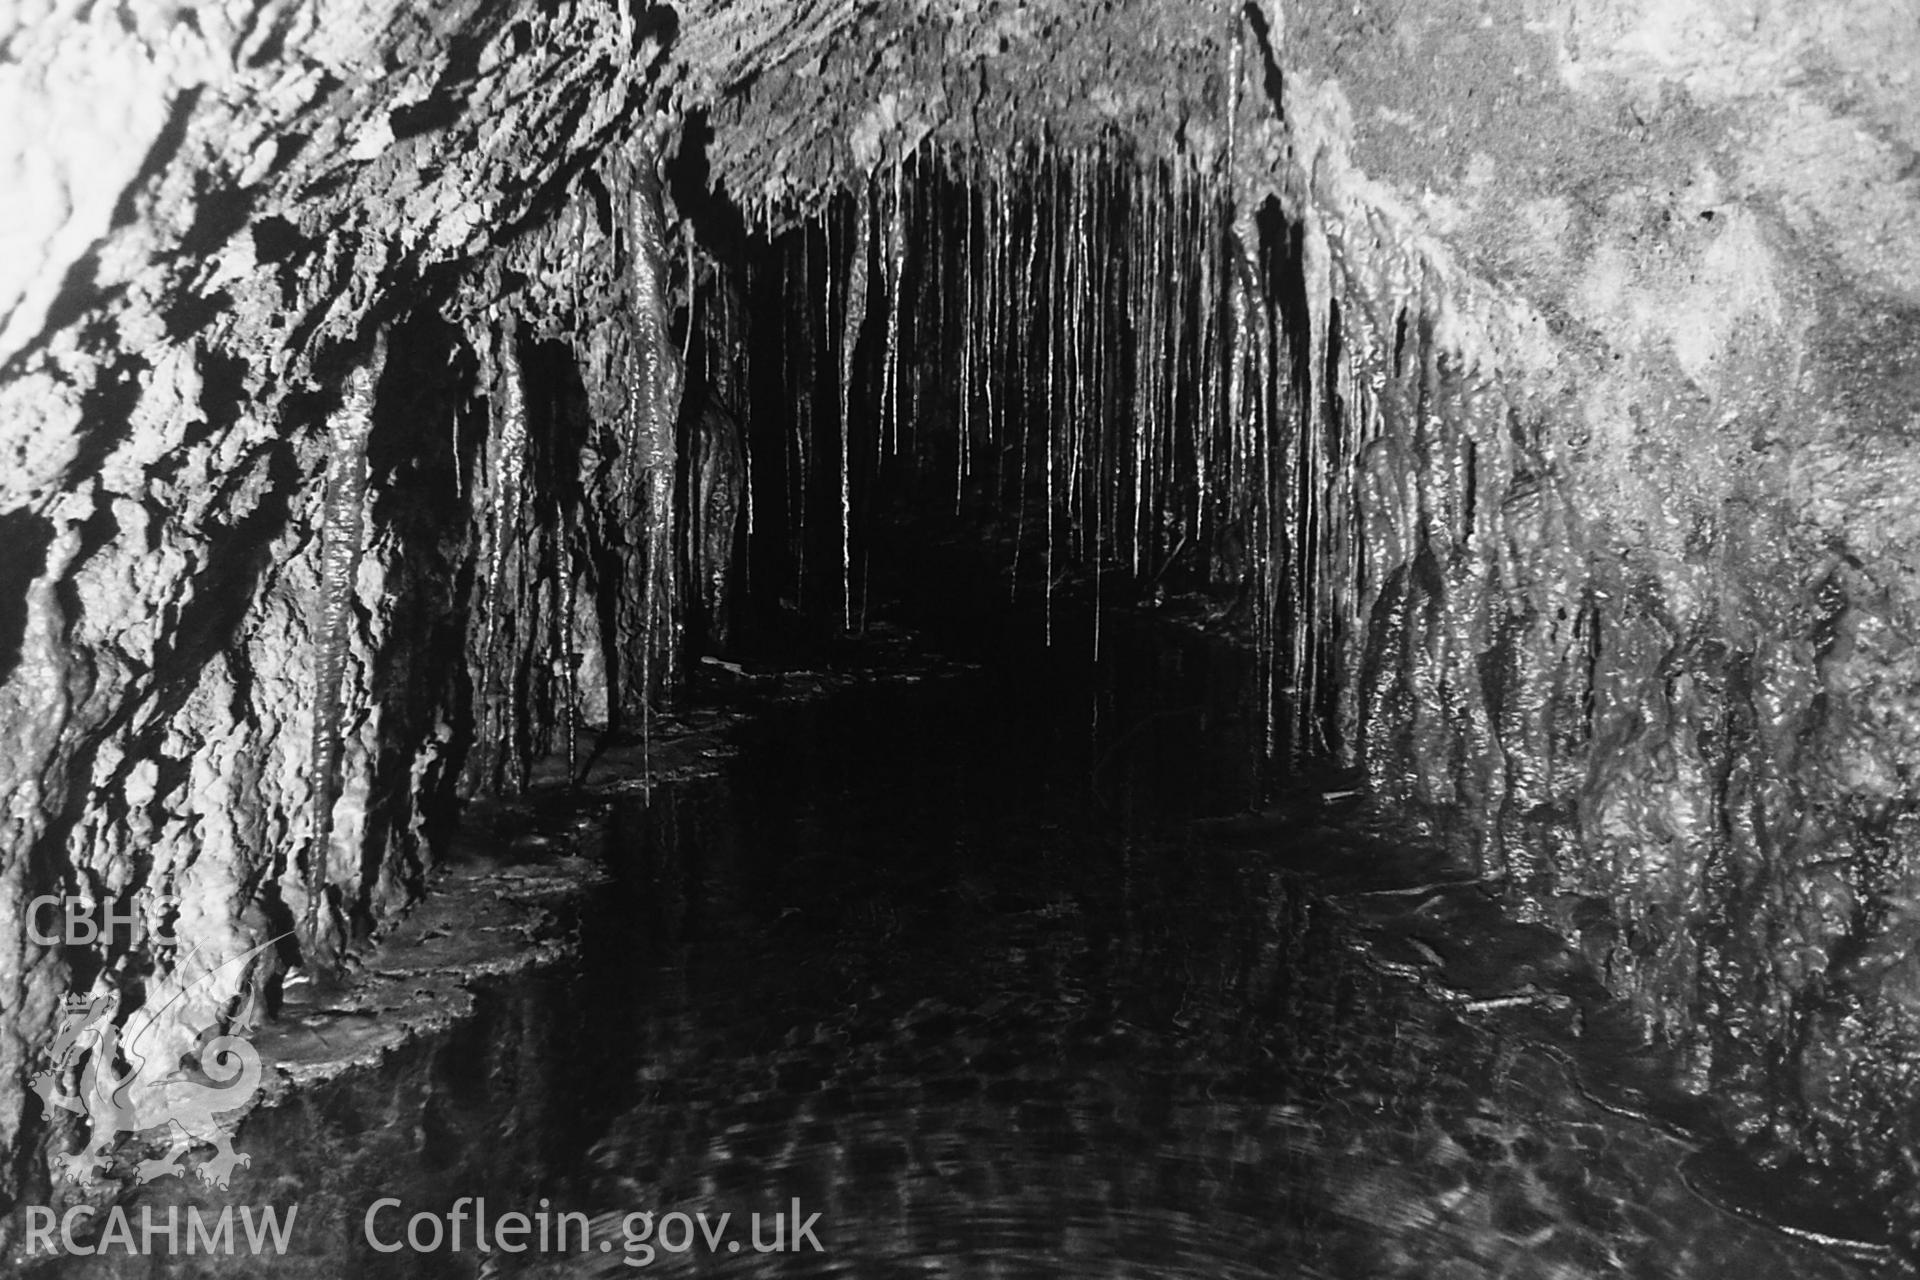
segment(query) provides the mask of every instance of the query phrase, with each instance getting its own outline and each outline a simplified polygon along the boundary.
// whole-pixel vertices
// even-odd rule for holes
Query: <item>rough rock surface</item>
[[[125,929],[104,944],[43,950],[12,928],[0,956],[0,1147],[39,1111],[21,1090],[66,991],[97,989],[171,1007],[169,1054],[230,1010],[250,976],[220,965],[299,918],[309,864],[326,866],[334,934],[363,935],[418,888],[424,826],[446,812],[487,697],[486,670],[453,663],[468,629],[506,631],[494,668],[525,673],[544,664],[545,640],[501,621],[473,567],[494,549],[542,541],[551,504],[506,518],[488,501],[507,452],[467,404],[480,354],[462,338],[452,278],[551,201],[580,167],[651,147],[652,117],[639,107],[658,41],[611,8],[277,4],[230,12],[221,6],[58,9],[0,31],[0,93],[12,105],[1,163],[19,200],[7,231],[0,399],[10,462],[0,483],[10,539],[0,716],[8,741],[0,776],[9,825],[0,875],[0,915],[21,922],[34,895],[72,895],[163,924],[159,894],[180,897],[175,949],[142,946]],[[338,690],[320,688],[328,467],[371,479],[346,491],[365,507],[337,523],[363,538],[352,550]],[[361,457],[337,457],[342,385],[384,325],[392,348]],[[341,768],[330,786],[317,786],[310,729],[331,698],[340,703]],[[13,1193],[28,1166],[14,1165],[0,1192]],[[523,763],[545,740],[509,744]],[[318,798],[332,799],[330,822],[315,823]],[[329,848],[310,863],[316,831]]]
[[[1065,193],[1099,166],[1003,163],[1014,148],[1167,161],[1227,249],[1212,287],[1236,337],[1205,337],[1239,370],[1204,406],[1261,424],[1258,448],[1294,486],[1221,519],[1266,521],[1265,643],[1383,792],[1419,807],[1588,950],[1654,1033],[1685,1046],[1695,1086],[1728,1100],[1761,1155],[1869,1173],[1905,1233],[1920,1233],[1912,1070],[1920,1049],[1920,880],[1916,880],[1915,431],[1920,394],[1920,18],[1896,0],[1551,0],[1187,3],[687,4],[676,13],[585,1],[420,7],[374,0],[272,0],[252,5],[37,6],[0,23],[0,182],[19,194],[0,229],[0,522],[12,546],[0,591],[1,917],[20,920],[35,894],[68,893],[154,915],[153,894],[180,894],[179,948],[0,946],[0,1147],[21,1149],[0,1194],[40,1176],[18,1138],[35,1111],[20,1090],[67,990],[110,990],[147,1003],[191,987],[172,1028],[178,1048],[235,1002],[246,975],[210,969],[296,919],[320,865],[334,944],[372,932],[417,889],[425,833],[463,790],[509,786],[583,719],[643,724],[679,652],[671,529],[680,377],[672,307],[719,249],[697,192],[659,194],[655,156],[702,153],[711,199],[757,235],[860,213],[857,342],[902,310],[900,161],[940,153],[979,191],[1052,173]],[[344,476],[341,388],[381,331],[389,345],[367,430],[363,510],[327,517],[330,467]],[[328,591],[347,602],[338,689],[321,688]],[[315,768],[312,725],[339,699],[339,775]],[[360,537],[351,583],[326,582],[327,533]],[[848,240],[829,297],[848,315]],[[1255,356],[1255,323],[1281,336]]]
[[[1381,700],[1363,746],[1376,778],[1443,806],[1465,799],[1486,855],[1538,880],[1541,912],[1576,933],[1656,1033],[1687,1046],[1696,1087],[1728,1102],[1761,1153],[1872,1171],[1910,1234],[1920,1223],[1913,1181],[1898,1174],[1920,1142],[1911,1102],[1916,1045],[1913,735],[1920,715],[1913,648],[1915,517],[1899,495],[1920,479],[1912,449],[1920,336],[1914,233],[1920,225],[1912,69],[1920,21],[1897,5],[1425,5],[1387,18],[1293,6],[1297,85],[1318,80],[1352,123],[1352,170],[1388,179],[1413,225],[1441,242],[1440,258],[1493,290],[1487,307],[1522,321],[1526,343],[1492,352],[1505,392],[1538,427],[1535,446],[1505,492],[1480,485],[1494,541],[1437,555],[1445,582],[1408,585],[1405,658],[1369,678],[1361,697]]]

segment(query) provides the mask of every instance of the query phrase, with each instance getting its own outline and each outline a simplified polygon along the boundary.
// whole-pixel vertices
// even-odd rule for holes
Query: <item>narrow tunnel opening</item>
[[[1260,655],[1257,701],[1269,764],[1336,759],[1341,749],[1333,667],[1342,624],[1326,594],[1339,571],[1320,562],[1343,552],[1327,487],[1347,447],[1338,337],[1317,342],[1301,273],[1302,237],[1270,197],[1240,228],[1229,190],[1180,161],[1150,160],[1122,148],[1021,147],[989,160],[926,148],[775,228],[754,228],[723,192],[707,190],[696,139],[665,185],[687,219],[663,258],[677,271],[673,340],[687,356],[676,434],[674,632],[689,661],[770,658],[784,645],[816,648],[860,636],[883,613],[976,649],[1008,613],[1029,614],[1044,645],[1064,610],[1089,662],[1099,659],[1100,613],[1160,615],[1243,644]],[[524,366],[531,399],[549,398],[565,363]]]

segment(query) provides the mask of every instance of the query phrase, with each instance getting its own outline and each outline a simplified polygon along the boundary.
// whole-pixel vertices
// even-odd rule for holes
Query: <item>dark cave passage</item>
[[[300,1216],[288,1264],[311,1275],[581,1275],[633,1270],[623,1216],[652,1210],[650,1265],[759,1274],[1498,1276],[1898,1275],[1920,1266],[1920,560],[1920,281],[1913,15],[1879,0],[1787,6],[1738,0],[1361,0],[984,0],[816,5],[519,0],[452,6],[265,0],[0,15],[0,529],[15,535],[0,605],[0,1257],[37,1275],[254,1274],[262,1248],[119,1248],[143,1210]],[[780,1207],[819,1213],[819,1254],[674,1246],[664,1232]],[[594,1232],[584,1249],[461,1249],[406,1233],[473,1233],[539,1206]]]
[[[960,615],[937,596],[981,590],[997,575],[1010,602],[1037,599],[1046,635],[1054,596],[1181,607],[1197,622],[1240,636],[1262,657],[1269,752],[1282,760],[1338,751],[1333,657],[1354,620],[1337,612],[1346,577],[1321,561],[1355,554],[1359,516],[1329,479],[1360,445],[1353,419],[1371,409],[1334,392],[1343,354],[1303,292],[1300,237],[1270,201],[1235,234],[1231,191],[1180,163],[1155,163],[1121,151],[1027,147],[994,159],[918,154],[775,234],[755,228],[719,194],[696,201],[679,243],[640,251],[618,237],[605,199],[583,213],[628,256],[655,255],[677,290],[668,341],[686,354],[681,410],[669,446],[673,508],[646,574],[661,586],[652,650],[661,669],[777,648],[796,634],[858,636],[876,595]],[[522,565],[519,591],[574,612],[547,625],[546,669],[575,671],[584,659],[616,709],[635,695],[618,687],[620,532],[593,530],[592,489],[632,442],[593,441],[596,411],[616,394],[600,382],[619,357],[590,346],[584,367],[550,344],[531,357],[526,321],[494,333],[493,388],[509,377],[527,406],[527,462],[512,463],[512,439],[487,448],[507,504],[522,504],[551,547]],[[1418,389],[1445,370],[1434,362],[1429,324],[1402,316],[1394,369]],[[692,185],[686,160],[667,167],[669,190]],[[563,699],[549,697],[547,724],[559,722]]]

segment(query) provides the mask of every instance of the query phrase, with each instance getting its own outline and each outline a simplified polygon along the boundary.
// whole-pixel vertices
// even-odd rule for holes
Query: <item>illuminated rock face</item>
[[[92,947],[0,949],[0,1145],[22,1148],[0,1193],[31,1176],[21,1088],[69,989],[156,1001],[285,927],[324,960],[420,890],[428,830],[474,789],[510,789],[586,722],[638,730],[686,654],[682,606],[709,593],[729,538],[704,503],[688,563],[683,472],[720,454],[683,425],[775,413],[753,361],[768,270],[783,273],[797,440],[816,470],[796,482],[831,582],[876,495],[844,469],[907,411],[918,431],[901,467],[987,474],[1027,420],[1046,424],[1024,492],[1044,513],[1033,553],[1246,583],[1276,691],[1275,745],[1329,743],[1570,933],[1752,1136],[1846,1168],[1889,1169],[1920,1145],[1908,1101],[1920,1029],[1916,608],[1920,400],[1920,25],[1898,4],[1641,3],[957,3],[877,7],[535,5],[286,4],[144,7],[0,27],[0,174],[16,199],[0,232],[1,678],[0,918],[23,920],[34,895],[73,892],[141,915],[179,894],[178,956],[120,937]],[[176,1006],[179,1048],[237,997],[241,974],[221,972]]]

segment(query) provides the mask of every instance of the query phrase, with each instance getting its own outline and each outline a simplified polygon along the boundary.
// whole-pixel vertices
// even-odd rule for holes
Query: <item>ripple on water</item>
[[[580,966],[493,984],[471,1027],[249,1124],[261,1167],[350,1242],[372,1186],[423,1204],[483,1193],[496,1205],[553,1204],[593,1214],[609,1240],[633,1209],[731,1214],[738,1240],[751,1213],[817,1212],[822,1253],[657,1253],[647,1271],[737,1276],[1334,1277],[1373,1280],[1562,1280],[1608,1277],[1830,1280],[1861,1274],[1834,1257],[1707,1207],[1678,1176],[1687,1143],[1595,1105],[1552,1052],[1368,962],[1357,913],[1287,866],[1350,859],[1380,836],[1345,833],[1321,814],[1231,851],[1186,837],[1178,825],[1119,821],[1120,801],[1150,818],[1157,762],[1183,751],[1182,779],[1205,773],[1209,744],[1192,717],[1163,717],[1132,737],[1123,716],[1009,726],[1006,699],[969,676],[770,711],[721,778],[673,784],[615,804],[603,821],[614,886],[582,923]],[[631,1255],[486,1258],[487,1276],[631,1276]],[[374,1255],[346,1244],[344,1266],[366,1276],[473,1276],[479,1258]],[[1398,957],[1411,971],[1453,955],[1431,944]],[[1086,778],[1098,761],[1101,793],[1089,803]]]

